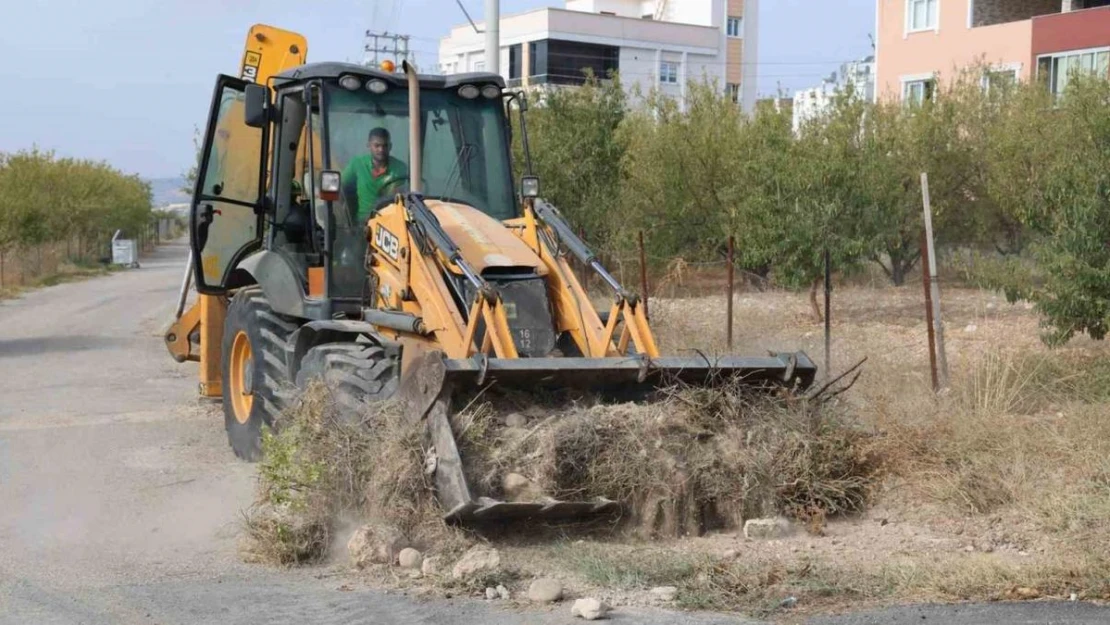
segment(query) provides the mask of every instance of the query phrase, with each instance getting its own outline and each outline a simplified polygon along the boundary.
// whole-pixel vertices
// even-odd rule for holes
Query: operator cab
[[[304,318],[328,318],[358,309],[366,283],[366,225],[368,218],[410,188],[409,107],[406,76],[352,64],[322,63],[301,66],[275,76],[269,89],[224,75],[218,81],[201,165],[194,208],[194,247],[200,250],[197,277],[198,291],[219,294],[244,278],[235,268],[260,248],[277,255],[301,278]],[[521,211],[515,199],[502,77],[493,74],[475,73],[450,76],[420,75],[421,186],[425,197],[469,205],[498,220],[514,219]],[[321,187],[323,173],[339,173],[338,193]]]

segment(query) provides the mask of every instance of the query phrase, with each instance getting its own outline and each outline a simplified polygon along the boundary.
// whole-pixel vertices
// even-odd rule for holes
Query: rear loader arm
[[[572,334],[581,351],[585,354],[595,357],[604,357],[610,355],[618,321],[623,319],[624,325],[617,339],[616,354],[625,354],[630,342],[640,353],[650,358],[659,358],[659,352],[638,295],[628,291],[606,270],[597,257],[574,232],[555,207],[541,200],[535,200],[530,208],[537,220],[545,226],[570,253],[586,266],[590,267],[614,292],[616,299],[611,308],[601,341],[590,341],[585,331]],[[566,264],[564,260],[556,257],[552,249],[541,255],[550,266],[551,262]],[[568,277],[558,268],[554,268],[568,284],[564,288],[574,288],[577,284],[572,271]],[[546,237],[537,235],[537,242],[543,247],[549,247],[543,242]]]

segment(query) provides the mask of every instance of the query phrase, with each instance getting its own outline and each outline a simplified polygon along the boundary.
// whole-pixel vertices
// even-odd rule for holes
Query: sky
[[[67,156],[105,160],[121,170],[148,178],[177,177],[188,169],[195,154],[192,142],[195,129],[204,123],[217,73],[235,74],[248,28],[254,23],[265,23],[303,33],[309,41],[309,60],[362,61],[365,30],[387,30],[411,35],[418,66],[435,66],[439,38],[466,18],[452,0],[11,0],[4,6],[4,27],[0,33],[0,75],[6,91],[0,99],[0,153],[36,147]],[[816,85],[842,62],[871,54],[875,0],[760,0],[759,90],[764,96]],[[502,0],[503,15],[544,6],[564,6],[560,0]],[[474,19],[481,20],[483,0],[462,0]]]

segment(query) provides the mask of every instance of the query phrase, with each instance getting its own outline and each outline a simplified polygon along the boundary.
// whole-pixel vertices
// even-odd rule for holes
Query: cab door
[[[226,292],[230,276],[241,260],[261,245],[264,227],[264,207],[265,159],[268,136],[268,123],[261,128],[247,126],[245,101],[246,81],[222,74],[217,80],[201,153],[191,207],[191,244],[194,258],[199,260],[195,265],[195,278],[198,292],[215,295]]]

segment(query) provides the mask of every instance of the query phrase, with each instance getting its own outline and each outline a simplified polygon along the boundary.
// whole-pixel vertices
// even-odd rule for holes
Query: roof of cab
[[[343,75],[351,74],[366,78],[379,78],[397,86],[407,86],[407,76],[401,72],[389,73],[376,68],[348,63],[333,62],[309,63],[277,74],[274,78],[275,86],[280,86],[287,83],[305,81],[313,79],[336,79]],[[502,89],[506,85],[501,75],[490,73],[464,73],[448,75],[418,74],[419,85],[425,88],[451,89],[464,84],[495,84]]]

